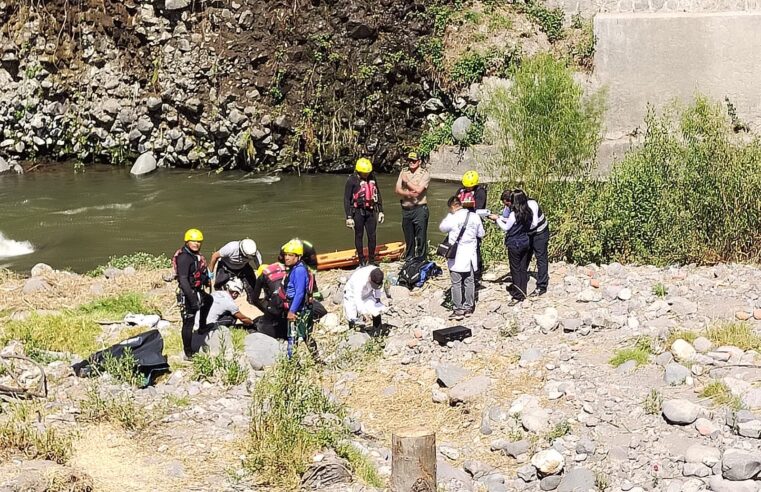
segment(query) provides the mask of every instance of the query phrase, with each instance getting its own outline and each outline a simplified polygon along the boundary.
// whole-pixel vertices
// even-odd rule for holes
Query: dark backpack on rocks
[[[435,263],[424,258],[411,258],[404,263],[398,275],[397,283],[401,286],[404,286],[411,290],[415,287],[421,287],[428,278],[441,274],[442,270]]]
[[[78,377],[87,377],[96,375],[102,370],[105,359],[109,356],[118,359],[124,356],[128,348],[132,356],[136,361],[135,370],[143,376],[143,387],[151,385],[157,376],[169,371],[170,367],[166,358],[163,354],[163,339],[159,331],[154,329],[140,334],[93,354],[86,359],[72,366],[75,373]]]

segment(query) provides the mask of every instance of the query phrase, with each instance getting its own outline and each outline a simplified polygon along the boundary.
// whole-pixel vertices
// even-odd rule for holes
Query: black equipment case
[[[471,329],[460,325],[451,327],[433,330],[433,339],[441,345],[445,345],[451,341],[461,341],[471,336],[472,334]]]

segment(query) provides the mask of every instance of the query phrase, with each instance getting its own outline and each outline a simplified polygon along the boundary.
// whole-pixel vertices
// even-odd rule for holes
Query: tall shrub
[[[600,91],[586,98],[581,87],[574,81],[571,70],[562,62],[554,59],[550,54],[541,54],[527,60],[514,72],[512,85],[509,89],[497,88],[489,96],[483,107],[484,115],[494,123],[492,138],[499,150],[499,158],[493,163],[495,172],[507,182],[513,184],[524,183],[533,195],[540,199],[549,198],[545,195],[560,188],[550,184],[562,180],[576,180],[587,178],[600,141],[602,118],[604,107],[604,94]]]

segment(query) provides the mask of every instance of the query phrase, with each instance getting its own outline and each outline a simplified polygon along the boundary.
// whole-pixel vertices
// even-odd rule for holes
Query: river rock
[[[192,0],[165,0],[165,9],[169,11],[181,10],[187,8],[190,4]]]
[[[758,492],[761,488],[757,481],[752,480],[738,481],[734,481],[726,480],[717,474],[708,478],[708,483],[711,491],[716,492]]]
[[[346,343],[349,348],[353,350],[357,350],[363,347],[371,339],[370,335],[364,332],[353,332],[348,338]]]
[[[246,336],[244,340],[244,352],[250,364],[254,370],[261,370],[274,364],[278,356],[281,352],[280,344],[277,340],[262,333],[253,333]]]
[[[452,388],[466,378],[470,376],[470,372],[467,370],[458,366],[447,364],[442,364],[436,368],[436,374],[438,383],[442,386],[448,388]]]
[[[585,289],[577,295],[576,300],[578,302],[587,303],[594,302],[598,302],[602,300],[602,295],[599,291],[592,289]]]
[[[575,468],[570,470],[563,476],[557,489],[560,492],[586,492],[596,490],[596,478],[594,473],[590,470],[586,468]]]
[[[690,369],[679,364],[671,362],[665,367],[664,379],[665,383],[671,386],[686,384],[691,384],[692,380]]]
[[[707,466],[712,467],[717,463],[721,461],[721,451],[717,448],[698,444],[694,444],[687,448],[685,452],[685,461],[688,463],[699,463]]]
[[[742,402],[747,408],[751,409],[761,409],[761,388],[753,388],[743,394],[741,398]]]
[[[687,361],[692,359],[696,355],[696,351],[694,347],[688,342],[682,339],[678,339],[673,342],[671,347],[671,351],[675,358],[682,361]]]
[[[497,439],[491,443],[490,448],[493,451],[501,451],[508,456],[516,459],[521,456],[529,452],[531,448],[531,443],[529,440],[509,441],[505,439]]]
[[[559,473],[564,468],[564,458],[556,449],[549,449],[548,450],[544,450],[537,453],[531,458],[531,463],[542,475],[553,475]]]
[[[10,163],[4,158],[0,155],[0,174],[7,172],[12,171],[12,167]]]
[[[706,353],[710,351],[713,346],[711,341],[705,337],[697,337],[693,343],[693,346],[698,353]]]
[[[516,474],[519,478],[525,482],[531,482],[537,480],[537,470],[532,464],[527,464],[520,467],[516,470]]]
[[[38,277],[33,277],[25,281],[22,290],[23,294],[31,294],[43,291],[49,290],[50,286],[44,278]]]
[[[685,399],[673,399],[663,402],[662,409],[662,413],[665,419],[671,424],[684,425],[691,424],[697,419],[701,409],[701,407]]]
[[[540,433],[548,431],[550,428],[550,415],[545,409],[532,407],[531,408],[527,408],[525,412],[521,414],[521,424],[528,432]]]
[[[761,470],[761,452],[757,451],[748,451],[737,449],[729,449],[724,452],[722,460],[722,474],[725,479],[736,481],[748,480],[756,477]]]
[[[47,274],[53,273],[54,269],[50,266],[44,263],[36,263],[32,268],[30,273],[32,277],[36,277],[43,276]]]
[[[454,386],[450,392],[450,404],[462,403],[466,403],[475,399],[487,391],[491,385],[491,379],[486,376],[479,376],[463,381]]]
[[[557,475],[551,475],[545,477],[540,480],[540,490],[545,491],[551,491],[556,490],[562,481],[562,477]]]
[[[157,168],[157,162],[155,157],[152,152],[146,152],[139,156],[130,170],[130,174],[137,176],[147,174],[153,171]]]
[[[752,420],[754,421],[743,422],[737,423],[737,432],[740,436],[752,438],[757,439],[761,438],[761,420]]]
[[[466,116],[460,116],[453,122],[452,127],[452,136],[455,140],[459,142],[464,141],[467,137],[468,132],[472,124],[471,120]]]
[[[558,325],[559,317],[557,309],[550,307],[545,309],[543,314],[539,315],[534,315],[534,319],[537,324],[543,332],[553,331]]]
[[[232,334],[229,328],[225,327],[221,327],[211,331],[204,336],[202,344],[206,351],[212,356],[222,355],[226,358],[232,358],[233,352],[233,343]]]

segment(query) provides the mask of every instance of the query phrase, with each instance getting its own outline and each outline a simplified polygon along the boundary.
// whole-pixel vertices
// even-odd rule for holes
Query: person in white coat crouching
[[[379,331],[381,327],[381,315],[388,308],[381,302],[381,298],[384,280],[384,273],[372,264],[358,269],[351,275],[344,288],[343,307],[345,316],[349,323],[350,328],[354,328],[360,317],[369,316],[373,321],[373,331]]]
[[[450,273],[452,284],[452,301],[454,306],[453,317],[458,318],[472,314],[475,308],[475,275],[478,270],[477,244],[479,239],[484,237],[485,231],[479,215],[464,208],[459,198],[453,195],[448,201],[449,213],[440,224],[440,231],[448,234],[449,244],[457,244],[455,257],[446,261]]]

